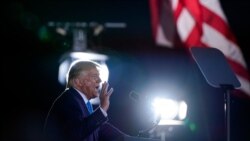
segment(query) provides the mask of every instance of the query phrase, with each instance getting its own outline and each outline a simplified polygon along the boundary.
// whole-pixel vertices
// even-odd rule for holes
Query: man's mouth
[[[98,92],[100,88],[101,87],[97,86],[95,87]]]

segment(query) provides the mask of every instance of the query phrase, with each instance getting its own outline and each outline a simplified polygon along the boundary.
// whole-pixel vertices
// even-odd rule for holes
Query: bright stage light
[[[179,111],[178,116],[180,120],[184,120],[186,118],[187,110],[187,106],[186,102],[182,101],[179,103]]]
[[[187,110],[187,104],[183,101],[178,101],[170,99],[162,98],[155,98],[153,102],[152,103],[154,110],[156,115],[160,116],[161,118],[158,124],[159,125],[181,125],[183,124],[183,120],[186,118]]]
[[[178,113],[178,106],[177,102],[174,101],[169,99],[163,99],[157,98],[153,101],[153,105],[155,109],[156,113],[156,114],[160,114],[161,118],[166,119],[172,119],[176,117]]]

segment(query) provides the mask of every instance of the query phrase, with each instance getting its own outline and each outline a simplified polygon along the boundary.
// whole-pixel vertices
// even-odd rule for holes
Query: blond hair
[[[72,80],[80,76],[80,74],[84,73],[94,68],[100,68],[100,65],[97,63],[93,61],[81,60],[77,60],[72,63],[71,64],[69,70],[67,74],[66,79],[67,85],[66,83],[66,88],[72,87],[73,86],[73,82]]]

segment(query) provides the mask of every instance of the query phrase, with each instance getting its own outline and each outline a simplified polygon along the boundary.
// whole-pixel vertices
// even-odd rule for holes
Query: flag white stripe
[[[162,45],[170,48],[173,48],[173,44],[169,39],[168,40],[164,34],[163,30],[161,25],[158,25],[157,28],[156,37],[156,41],[158,45]]]
[[[223,11],[222,11],[220,3],[219,4],[218,0],[199,0],[201,5],[202,5],[212,11],[217,15],[220,17],[227,23],[227,20],[225,16]]]
[[[177,6],[179,2],[179,0],[170,0],[172,7],[173,11],[176,10]]]
[[[184,8],[183,9],[181,13],[178,18],[177,23],[177,29],[180,37],[182,41],[186,41],[186,40],[189,36],[190,32],[191,32],[195,25],[195,22],[193,18],[187,10],[188,9]]]
[[[230,41],[222,34],[209,25],[205,23],[203,25],[203,29],[204,33],[201,39],[203,43],[204,43],[211,47],[214,47],[222,51],[226,57],[231,59],[242,65],[242,66],[246,68],[246,64],[239,48],[236,44]]]
[[[240,81],[241,85],[240,89],[246,93],[246,94],[250,96],[250,82],[245,79],[242,77],[238,75],[237,76],[238,80]]]

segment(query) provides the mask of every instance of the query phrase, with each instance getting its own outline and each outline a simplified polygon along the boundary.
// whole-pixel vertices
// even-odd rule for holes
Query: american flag
[[[240,48],[234,35],[231,31],[226,17],[220,4],[219,0],[149,0],[150,4],[152,26],[153,32],[153,36],[157,45],[165,47],[173,48],[179,46],[189,48],[194,46],[207,47],[211,47],[219,49],[225,56],[228,62],[235,73],[237,77],[241,84],[241,86],[238,91],[239,93],[244,95],[250,98],[250,78],[248,73],[247,66]]]

